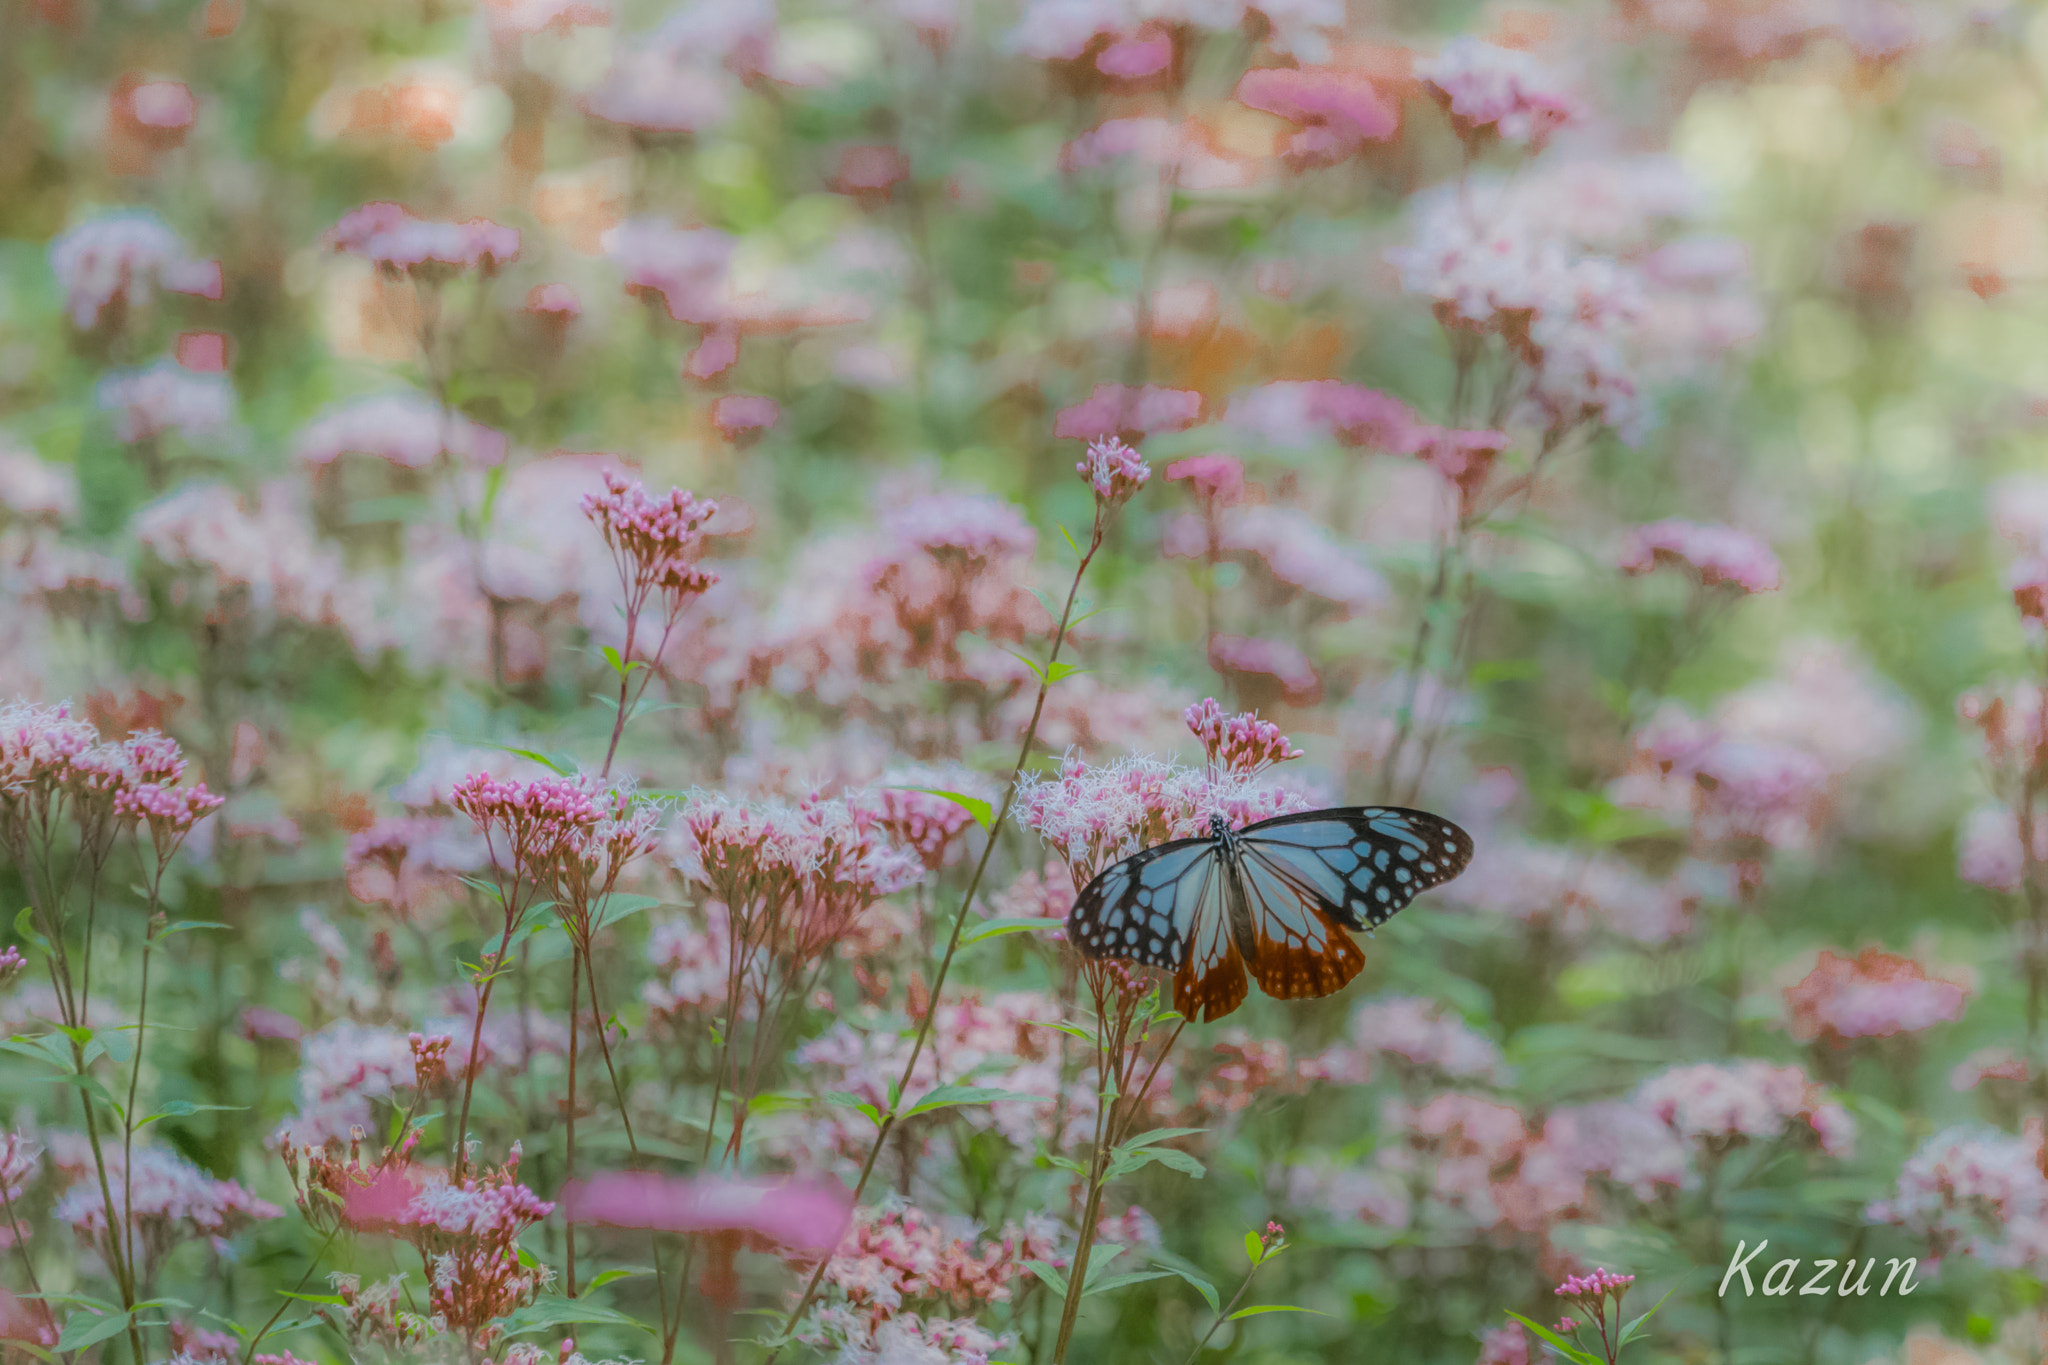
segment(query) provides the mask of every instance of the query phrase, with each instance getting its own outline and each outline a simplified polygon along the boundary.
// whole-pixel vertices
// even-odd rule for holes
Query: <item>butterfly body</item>
[[[1280,816],[1234,831],[1220,815],[1212,816],[1209,835],[1158,845],[1109,866],[1082,890],[1066,923],[1070,942],[1090,956],[1126,959],[1175,972],[1174,1007],[1190,1019],[1214,1019],[1237,1009],[1248,993],[1247,972],[1270,995],[1285,999],[1323,996],[1340,989],[1364,968],[1364,956],[1347,931],[1369,931],[1407,904],[1418,893],[1458,875],[1472,857],[1472,839],[1455,824],[1426,812],[1396,807],[1350,807]]]

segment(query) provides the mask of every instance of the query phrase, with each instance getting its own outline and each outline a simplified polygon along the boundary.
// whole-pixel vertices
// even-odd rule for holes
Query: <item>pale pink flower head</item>
[[[1988,1082],[2024,1085],[2032,1078],[2032,1070],[2028,1063],[2011,1048],[1994,1046],[1976,1050],[1950,1070],[1950,1087],[1959,1093],[1972,1090]]]
[[[79,511],[79,493],[76,475],[70,467],[45,463],[26,451],[0,448],[0,524],[23,522],[58,526],[73,520]]]
[[[1208,650],[1209,662],[1221,673],[1238,675],[1275,687],[1282,698],[1295,704],[1311,704],[1321,696],[1321,682],[1311,661],[1298,647],[1287,641],[1266,637],[1251,637],[1220,633],[1211,637]]]
[[[1740,1059],[1722,1063],[1699,1063],[1674,1067],[1650,1077],[1637,1090],[1633,1101],[1685,1139],[1719,1148],[1741,1141],[1771,1141],[1792,1132],[1795,1121],[1804,1124],[1830,1156],[1847,1156],[1853,1143],[1855,1125],[1852,1117],[1838,1104],[1826,1099],[1821,1089],[1797,1066],[1777,1067],[1758,1059]]]
[[[1489,133],[1503,142],[1539,149],[1553,132],[1586,117],[1580,103],[1539,60],[1526,53],[1489,44],[1467,35],[1453,39],[1437,57],[1417,64],[1415,74],[1425,82],[1448,111],[1461,137],[1472,143]]]
[[[831,1180],[770,1180],[707,1176],[681,1178],[650,1172],[614,1172],[568,1183],[558,1200],[568,1221],[674,1232],[746,1232],[796,1253],[823,1254],[837,1246],[849,1227],[852,1205],[847,1190]]]
[[[1171,34],[1155,29],[1149,29],[1119,38],[1108,45],[1096,57],[1095,67],[1104,75],[1121,80],[1144,80],[1167,71],[1173,60],[1174,46]]]
[[[117,439],[131,444],[175,431],[189,441],[218,436],[233,428],[236,408],[235,392],[225,375],[195,373],[167,358],[144,368],[111,372],[101,379],[95,395],[99,407],[114,415]]]
[[[2037,1275],[2048,1265],[2048,1178],[2043,1171],[2042,1133],[2036,1120],[2023,1137],[1975,1127],[1951,1127],[1930,1138],[1903,1164],[1893,1197],[1871,1204],[1865,1215],[1869,1221],[1896,1225],[1922,1241],[1932,1259],[1961,1255],[1995,1268],[2022,1269]]]
[[[1619,559],[1619,568],[1631,575],[1646,574],[1661,565],[1674,564],[1693,572],[1706,587],[1726,585],[1748,593],[1776,590],[1781,584],[1781,568],[1775,555],[1757,539],[1733,528],[1672,518],[1642,526],[1631,532]]]
[[[1084,459],[1076,465],[1077,472],[1092,486],[1099,506],[1113,509],[1127,502],[1151,477],[1151,469],[1133,448],[1114,435],[1091,440]]]
[[[59,236],[50,245],[50,265],[65,296],[72,325],[83,330],[95,325],[109,306],[137,307],[149,302],[153,288],[215,299],[221,298],[223,283],[220,262],[193,257],[178,236],[155,214],[146,210],[121,210],[89,219]]]
[[[583,310],[579,297],[572,286],[559,282],[550,282],[532,286],[523,305],[523,312],[556,318],[566,321],[580,316]]]
[[[1868,947],[1852,959],[1823,949],[1812,972],[1785,992],[1789,1030],[1796,1039],[1837,1044],[1853,1038],[1893,1036],[1918,1031],[1961,1017],[1969,993],[1961,985],[1930,976],[1917,960]]]
[[[771,427],[781,418],[781,407],[776,401],[763,395],[729,394],[719,397],[712,406],[712,423],[729,441],[757,435]]]
[[[1191,733],[1202,743],[1208,763],[1217,771],[1249,777],[1276,763],[1300,757],[1302,753],[1273,722],[1261,720],[1254,711],[1227,716],[1219,702],[1210,698],[1186,708],[1184,719]]]
[[[2048,621],[2048,555],[2030,554],[2014,563],[2008,571],[2006,581],[2016,608],[2023,620],[2038,626]]]
[[[1199,418],[1202,399],[1198,392],[1154,386],[1131,387],[1119,384],[1098,384],[1086,401],[1062,410],[1055,419],[1054,434],[1057,438],[1089,439],[1120,436],[1135,440],[1152,433],[1177,431],[1193,425]]]
[[[332,406],[301,428],[294,441],[295,456],[310,467],[324,467],[349,454],[369,455],[402,469],[426,470],[444,455],[460,462],[486,466],[502,463],[509,445],[504,434],[440,406],[422,393],[372,394]]]
[[[1234,505],[1243,498],[1245,483],[1245,473],[1242,461],[1228,454],[1210,453],[1176,461],[1167,467],[1166,476],[1169,481],[1185,481],[1206,504],[1218,507]]]
[[[1240,103],[1295,124],[1299,128],[1286,145],[1285,154],[1291,162],[1304,165],[1330,165],[1356,154],[1366,143],[1387,140],[1400,125],[1397,110],[1361,72],[1325,67],[1259,67],[1245,73],[1236,88],[1235,97]]]
[[[1506,1326],[1489,1331],[1482,1340],[1480,1351],[1474,1365],[1532,1365],[1533,1359],[1527,1331],[1520,1323],[1511,1323]]]
[[[369,202],[344,215],[324,239],[336,251],[361,257],[390,272],[444,272],[450,269],[479,269],[489,273],[520,256],[520,232],[479,217],[459,222],[422,220],[404,206],[386,201]]]

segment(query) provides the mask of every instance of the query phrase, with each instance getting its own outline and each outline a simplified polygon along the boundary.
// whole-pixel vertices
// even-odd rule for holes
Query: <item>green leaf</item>
[[[627,663],[616,648],[610,645],[603,645],[601,651],[614,672],[623,678],[630,674],[633,670],[647,666],[646,661],[636,660]]]
[[[996,918],[987,920],[963,934],[961,942],[963,947],[985,940],[1015,933],[1047,930],[1062,927],[1065,921],[1054,917],[1023,917],[1019,918]]]
[[[634,1276],[645,1275],[653,1273],[650,1268],[630,1267],[613,1269],[602,1272],[593,1278],[585,1287],[585,1292],[591,1292],[617,1280]]]
[[[202,1104],[181,1100],[165,1101],[161,1108],[138,1121],[135,1125],[139,1128],[166,1117],[183,1117],[202,1112],[243,1112],[249,1107],[211,1104]]]
[[[937,796],[964,808],[982,829],[987,830],[992,826],[994,810],[991,802],[962,793],[936,788],[909,786],[895,786],[887,789],[914,791]]]
[[[48,947],[48,940],[35,929],[33,907],[23,906],[14,919],[14,929],[16,934],[25,941],[47,951]]]
[[[1164,1269],[1129,1272],[1108,1276],[1088,1284],[1083,1291],[1083,1298],[1139,1283],[1170,1277],[1174,1272]]]
[[[554,1296],[541,1296],[532,1303],[498,1320],[508,1335],[569,1324],[593,1324],[628,1326],[653,1335],[653,1329],[624,1313],[583,1299],[571,1299]]]
[[[1111,1162],[1105,1172],[1105,1180],[1129,1174],[1156,1162],[1198,1179],[1205,1177],[1206,1169],[1198,1159],[1177,1149],[1165,1147],[1148,1147],[1125,1153]]]
[[[69,1316],[55,1346],[60,1353],[79,1350],[118,1335],[127,1330],[129,1319],[128,1313],[98,1314],[83,1312]]]
[[[1055,1030],[1085,1041],[1093,1041],[1094,1035],[1076,1025],[1059,1022],[1043,1021],[1027,1021],[1033,1026]]]
[[[1041,1260],[1028,1260],[1023,1264],[1036,1278],[1056,1294],[1064,1295],[1067,1287],[1065,1281],[1061,1278],[1057,1268]]]
[[[881,1109],[871,1102],[865,1101],[858,1096],[848,1092],[830,1092],[823,1097],[826,1102],[841,1107],[851,1108],[869,1118],[879,1128],[883,1121],[883,1114]]]
[[[1675,1285],[1651,1308],[1629,1322],[1623,1329],[1618,1339],[1617,1345],[1624,1345],[1637,1336],[1639,1331],[1649,1319],[1657,1313],[1676,1290],[1679,1285]]]
[[[1074,538],[1064,525],[1060,523],[1059,528],[1063,537],[1078,560],[1085,558]]]
[[[1226,1321],[1233,1321],[1247,1317],[1277,1312],[1306,1313],[1322,1316],[1330,1316],[1325,1311],[1298,1306],[1277,1304],[1248,1306],[1231,1314]]]
[[[1117,1151],[1131,1150],[1181,1137],[1196,1135],[1209,1130],[1202,1127],[1170,1127],[1151,1130],[1128,1139],[1117,1147]]]
[[[1042,1101],[1050,1097],[1022,1093],[995,1087],[957,1085],[949,1084],[940,1086],[929,1092],[899,1116],[904,1120],[943,1108],[965,1105],[978,1105],[1000,1100],[1021,1100]]]
[[[1196,1289],[1200,1293],[1212,1312],[1220,1311],[1220,1298],[1214,1285],[1205,1278],[1188,1269],[1162,1262],[1161,1263],[1166,1269]]]
[[[1248,1258],[1253,1266],[1259,1265],[1264,1259],[1264,1247],[1257,1233],[1249,1230],[1244,1236],[1243,1245]]]
[[[665,904],[661,898],[637,894],[614,893],[606,899],[594,923],[593,931],[613,926],[630,917]]]
[[[329,1305],[343,1305],[348,1301],[339,1295],[321,1294],[310,1294],[282,1291],[277,1291],[279,1297],[295,1301]]]
[[[1553,1331],[1518,1313],[1508,1310],[1508,1316],[1515,1319],[1542,1341],[1554,1347],[1573,1365],[1606,1365],[1599,1358],[1584,1351]]]
[[[574,776],[578,768],[574,761],[566,755],[546,753],[542,751],[480,741],[481,747],[489,747],[534,761],[548,768],[559,776]]]
[[[230,930],[233,926],[222,922],[202,921],[181,921],[166,927],[156,935],[156,941],[161,941],[174,935],[186,932],[205,930]]]

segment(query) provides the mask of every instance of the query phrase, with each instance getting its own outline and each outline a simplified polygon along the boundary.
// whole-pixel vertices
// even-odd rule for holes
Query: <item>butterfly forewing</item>
[[[1204,838],[1165,843],[1116,863],[1101,873],[1078,895],[1066,922],[1069,940],[1091,956],[1118,958],[1167,969],[1180,968],[1204,898],[1214,898],[1220,907],[1219,861],[1213,840]]]
[[[1348,929],[1366,929],[1382,924],[1422,891],[1456,877],[1469,862],[1473,848],[1469,836],[1455,824],[1426,812],[1394,807],[1365,807],[1317,811],[1278,817],[1248,827],[1237,835],[1242,845],[1271,862],[1294,886],[1315,891],[1329,914]]]

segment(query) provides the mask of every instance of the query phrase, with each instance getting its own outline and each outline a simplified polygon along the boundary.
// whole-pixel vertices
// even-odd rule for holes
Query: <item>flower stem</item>
[[[898,1121],[899,1110],[929,1036],[950,966],[956,953],[974,901],[996,844],[996,836],[1012,808],[1018,783],[1027,765],[1059,655],[1066,635],[1081,582],[1104,537],[1107,515],[1098,510],[1088,547],[1080,559],[1066,597],[1029,722],[999,808],[990,823],[983,848],[964,893],[943,955],[935,972],[926,1007],[896,1089],[897,1099],[882,1118],[850,1200],[857,1207],[881,1152]],[[798,1304],[790,1311],[779,1334],[786,1339],[816,1296],[832,1255],[824,1252]],[[770,1353],[766,1365],[773,1365],[784,1347],[778,1346]]]

